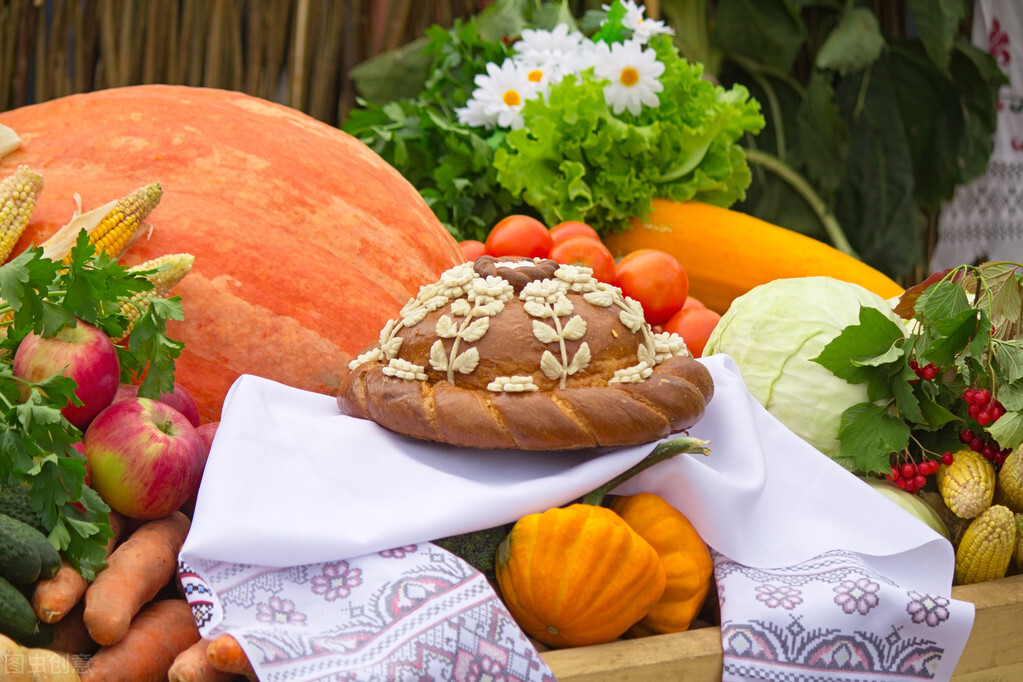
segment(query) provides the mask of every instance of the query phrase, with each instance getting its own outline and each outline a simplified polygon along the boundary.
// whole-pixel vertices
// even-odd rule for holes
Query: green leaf
[[[870,9],[846,4],[837,25],[828,35],[815,57],[815,66],[820,69],[835,71],[843,75],[866,68],[878,59],[885,45],[876,16]]]
[[[862,383],[868,381],[875,373],[877,367],[900,361],[904,355],[900,344],[905,338],[904,329],[875,308],[864,306],[859,310],[859,324],[846,326],[834,339],[827,344],[819,355],[812,359],[839,377],[851,383]]]
[[[714,34],[717,45],[727,53],[736,53],[784,72],[791,70],[800,51],[806,40],[805,29],[795,5],[784,0],[721,0],[715,4],[714,19]]]
[[[1002,340],[998,339],[992,339],[992,353],[995,365],[1002,383],[1015,383],[1023,378],[1023,340],[1019,339]],[[1001,391],[998,396],[1001,398]]]
[[[431,60],[424,50],[431,40],[424,36],[394,49],[362,61],[349,70],[348,75],[360,97],[381,104],[408,97],[414,97],[422,90],[430,71]]]
[[[960,107],[964,119],[963,132],[959,140],[958,153],[954,164],[960,171],[961,183],[969,182],[985,172],[992,150],[992,139],[997,123],[998,92],[1000,87],[1008,83],[1008,78],[990,53],[974,45],[965,37],[957,37],[952,54],[950,73],[953,85],[960,98]]]
[[[971,309],[959,313],[950,318],[944,319],[934,325],[935,334],[930,343],[920,354],[921,359],[933,362],[940,367],[947,367],[953,365],[960,354],[967,349],[979,334],[982,341],[979,348],[986,347],[987,336],[984,331],[982,320],[984,316],[982,311]]]
[[[842,118],[834,101],[834,90],[829,80],[819,72],[814,72],[807,85],[805,96],[797,116],[799,140],[802,157],[806,164],[807,177],[827,196],[832,196],[841,183],[848,149],[847,143],[849,134],[847,122]]]
[[[864,71],[840,79],[836,87],[836,101],[845,118],[851,121],[848,158],[845,178],[835,196],[834,213],[856,252],[867,262],[893,277],[900,277],[924,262],[919,236],[924,226],[924,217],[913,201],[915,177],[905,125],[897,105],[897,94],[886,59],[882,57],[877,63]]]
[[[834,459],[850,470],[868,473],[887,473],[890,469],[890,453],[900,451],[907,446],[910,435],[910,429],[903,421],[889,413],[888,408],[870,403],[860,403],[843,411],[839,433],[840,445],[835,455]]]
[[[1023,442],[1023,413],[1016,411],[1007,412],[996,421],[987,427],[987,431],[998,443],[1003,448],[1010,448],[1014,449]]]
[[[917,394],[919,401],[920,416],[919,419],[923,426],[936,429],[953,422],[961,421],[960,417],[952,412],[942,405],[933,397],[919,390]],[[906,418],[910,418],[908,414]]]
[[[918,35],[932,62],[942,71],[946,71],[949,65],[951,49],[960,24],[967,11],[966,3],[961,0],[907,0],[907,6]]]

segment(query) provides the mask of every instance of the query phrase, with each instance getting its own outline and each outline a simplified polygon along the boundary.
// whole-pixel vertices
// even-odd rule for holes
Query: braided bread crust
[[[562,265],[549,260],[497,259],[486,256],[446,272],[439,283],[425,287],[380,334],[380,338],[351,363],[336,400],[343,414],[372,420],[390,430],[410,437],[479,449],[561,450],[637,444],[656,440],[687,429],[699,420],[713,394],[713,380],[704,366],[692,358],[677,335],[654,334],[642,317],[642,308],[614,287],[593,280],[588,269]]]

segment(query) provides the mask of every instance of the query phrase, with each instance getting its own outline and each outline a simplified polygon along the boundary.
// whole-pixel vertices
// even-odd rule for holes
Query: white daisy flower
[[[658,78],[665,70],[664,64],[658,60],[655,52],[649,49],[644,50],[638,40],[630,40],[623,43],[616,43],[610,46],[605,43],[598,44],[598,61],[594,68],[594,74],[597,78],[611,81],[604,89],[605,100],[616,116],[626,109],[634,115],[639,115],[643,105],[654,107],[659,106],[658,92],[664,89]]]
[[[498,126],[506,128],[519,128],[523,123],[521,110],[526,100],[536,96],[539,91],[538,84],[530,80],[526,71],[512,59],[507,59],[499,66],[491,62],[486,65],[487,73],[476,75],[474,81],[477,86],[465,108],[456,111],[460,121],[464,119],[467,124],[469,119],[495,122]]]
[[[673,35],[673,30],[662,21],[650,19],[645,16],[645,5],[639,5],[633,0],[620,0],[626,12],[622,20],[623,27],[631,31],[634,39],[638,40],[645,45],[653,36],[662,34]],[[605,11],[610,10],[610,5],[602,5]]]
[[[571,30],[567,24],[561,22],[553,30],[535,29],[523,29],[520,40],[515,43],[514,48],[517,53],[523,56],[539,56],[545,59],[555,56],[570,53],[576,50],[583,41],[584,37],[580,32]]]
[[[454,109],[458,121],[463,124],[472,127],[491,127],[497,124],[497,116],[487,114],[484,109],[484,102],[471,97],[466,103],[466,106]]]

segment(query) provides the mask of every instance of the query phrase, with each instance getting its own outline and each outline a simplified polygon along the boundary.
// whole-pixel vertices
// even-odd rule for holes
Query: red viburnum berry
[[[954,456],[952,452],[947,451],[942,454],[941,460],[942,464],[948,465],[952,464],[954,460]]]

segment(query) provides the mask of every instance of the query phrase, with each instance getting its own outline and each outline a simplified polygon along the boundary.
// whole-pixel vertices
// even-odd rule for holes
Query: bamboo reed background
[[[73,94],[129,85],[159,83],[211,87],[240,91],[291,106],[337,126],[353,105],[355,93],[346,73],[362,60],[416,39],[431,24],[450,26],[456,18],[470,16],[488,3],[481,0],[0,0],[0,111]]]

